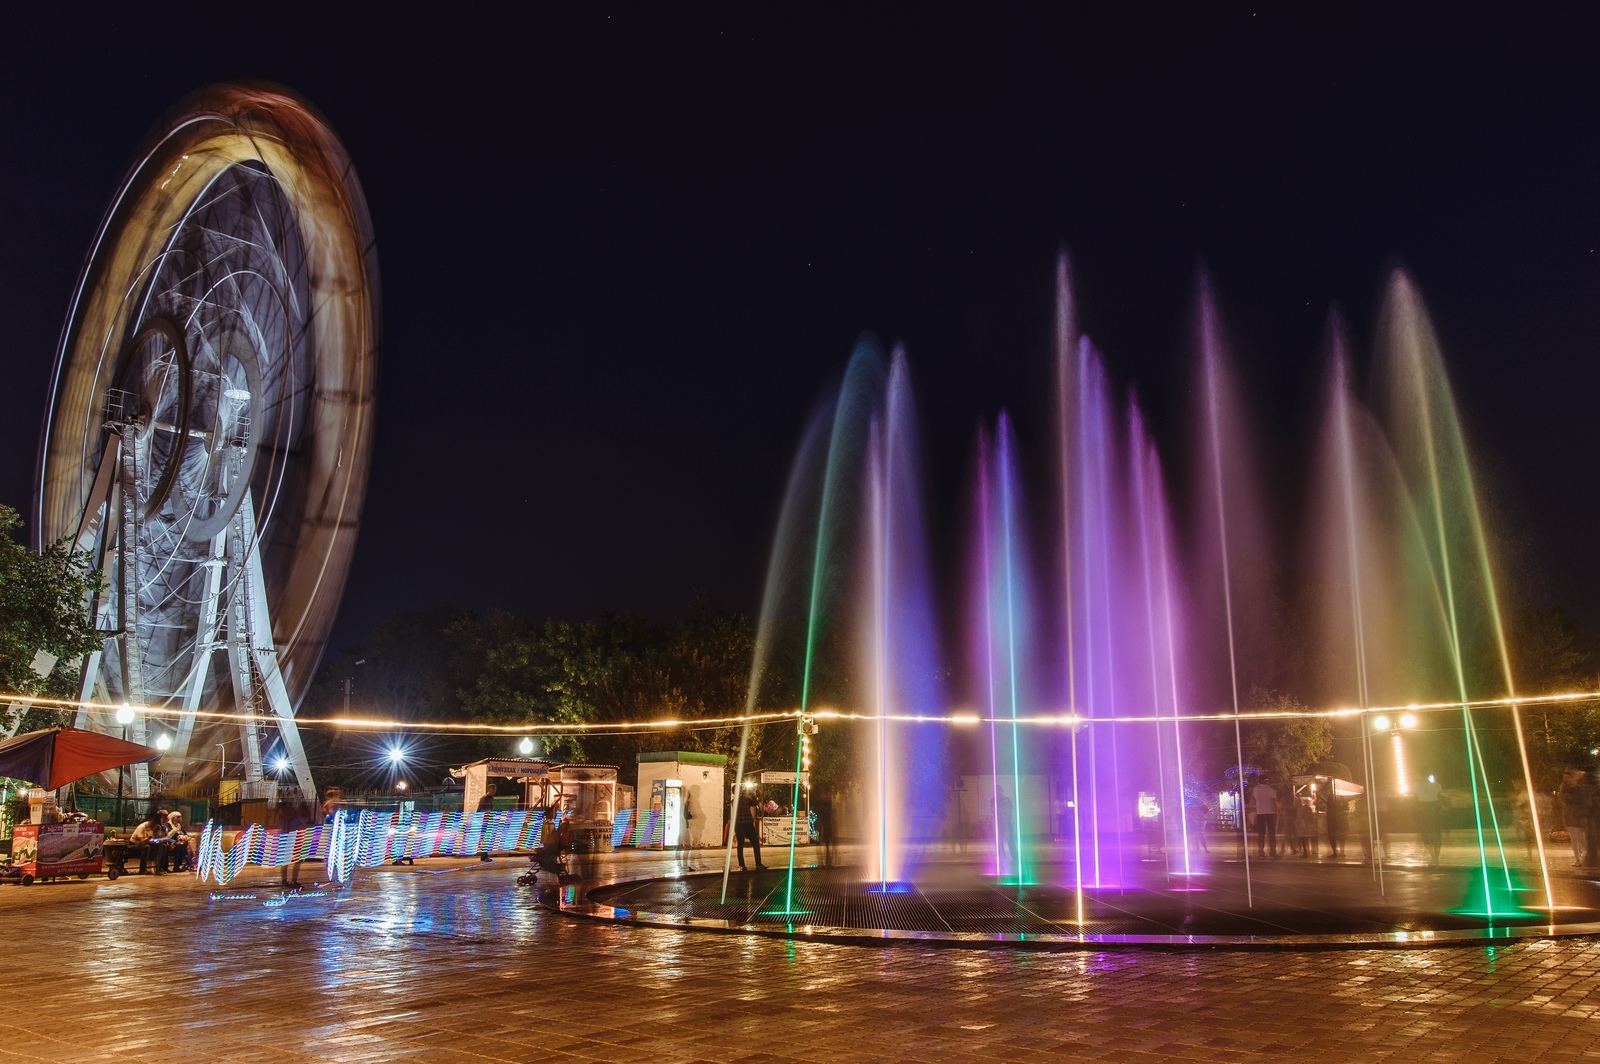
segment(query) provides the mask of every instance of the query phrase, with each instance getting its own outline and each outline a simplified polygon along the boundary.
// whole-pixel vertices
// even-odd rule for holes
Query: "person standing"
[[[1307,792],[1295,799],[1297,828],[1299,832],[1301,855],[1307,858],[1315,858],[1317,845],[1317,809],[1312,796]]]
[[[997,796],[997,840],[996,871],[997,875],[1006,875],[1010,869],[1014,873],[1016,861],[1014,812],[1010,796],[1000,792]]]
[[[764,870],[766,866],[762,863],[758,825],[756,819],[756,801],[748,797],[741,797],[737,809],[735,821],[735,831],[737,840],[739,867],[742,872],[747,870],[744,855],[745,842],[749,842],[752,848],[755,867],[760,870]]]
[[[1270,856],[1275,859],[1279,856],[1277,839],[1278,795],[1276,789],[1264,778],[1250,792],[1256,820],[1258,855],[1262,857]]]
[[[1442,816],[1441,811],[1442,787],[1430,773],[1415,789],[1418,826],[1422,839],[1430,854],[1432,863],[1438,864],[1442,843]],[[1581,851],[1575,848],[1575,854]]]
[[[310,826],[309,803],[297,802],[280,803],[278,814],[278,830],[281,835],[288,835],[291,839],[291,847],[298,847],[300,832]],[[302,888],[298,881],[298,876],[302,862],[294,857],[294,850],[290,849],[290,860],[280,866],[280,888],[287,892],[299,892]]]
[[[1532,859],[1534,850],[1533,805],[1524,779],[1513,779],[1514,796],[1512,804],[1513,816],[1519,838],[1522,842],[1525,857]]]
[[[1587,797],[1586,850],[1585,867],[1593,868],[1600,864],[1600,774],[1588,773]]]
[[[834,843],[835,839],[833,799],[831,794],[825,793],[813,800],[812,809],[815,819],[815,827],[821,838],[823,849],[823,867],[832,868],[834,861]]]
[[[1348,832],[1348,800],[1336,793],[1332,779],[1327,785],[1327,831],[1330,850],[1330,857],[1341,858],[1345,856],[1345,843]]]
[[[1559,796],[1563,817],[1563,822],[1568,834],[1575,867],[1583,865],[1586,854],[1586,833],[1588,817],[1588,801],[1585,771],[1569,768],[1564,774]]]
[[[479,814],[478,823],[480,834],[480,843],[484,848],[478,855],[481,862],[487,862],[491,859],[487,849],[490,837],[490,822],[494,801],[498,791],[498,785],[494,783],[489,783],[484,794],[477,802],[475,813]]]

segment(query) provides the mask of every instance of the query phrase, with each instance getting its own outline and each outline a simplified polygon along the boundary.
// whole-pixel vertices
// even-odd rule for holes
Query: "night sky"
[[[1008,405],[1036,467],[1047,453],[1053,265],[1059,246],[1073,254],[1082,319],[1118,378],[1144,395],[1173,469],[1188,469],[1181,428],[1189,381],[1187,326],[1199,264],[1211,272],[1249,389],[1271,493],[1286,530],[1301,504],[1327,310],[1337,301],[1364,353],[1388,268],[1408,264],[1433,309],[1482,472],[1548,599],[1599,623],[1600,431],[1600,70],[1596,10],[1428,14],[1338,3],[1320,13],[1206,4],[1181,12],[1120,4],[1122,21],[1098,21],[1069,10],[987,5],[941,16],[918,7],[670,11],[658,6],[490,17],[435,4],[330,25],[328,7],[219,9],[162,22],[157,9],[42,24],[10,12],[0,56],[0,500],[27,509],[51,359],[82,255],[136,145],[172,103],[206,82],[249,77],[280,81],[316,103],[343,138],[363,180],[377,234],[385,310],[375,470],[335,645],[355,643],[392,612],[444,602],[574,619],[621,608],[658,616],[682,612],[698,589],[717,603],[753,612],[785,472],[808,411],[865,329],[907,345],[919,390],[932,514],[954,527],[976,421]]]

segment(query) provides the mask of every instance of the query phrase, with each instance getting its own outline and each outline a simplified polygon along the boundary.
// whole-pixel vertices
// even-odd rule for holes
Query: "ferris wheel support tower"
[[[201,780],[226,768],[231,743],[244,797],[274,797],[277,781],[266,779],[265,753],[275,750],[308,798],[317,793],[294,716],[323,652],[350,565],[371,458],[379,313],[377,263],[364,197],[349,158],[325,121],[297,96],[273,85],[212,86],[183,102],[158,127],[116,194],[90,250],[62,335],[40,449],[35,535],[40,546],[66,535],[107,574],[106,588],[86,605],[107,640],[83,662],[80,700],[168,709],[159,719],[176,725],[158,767],[164,782]],[[118,732],[108,712],[84,710],[78,724]],[[148,743],[153,721],[136,713],[128,737]],[[135,796],[151,791],[146,767],[136,768]]]

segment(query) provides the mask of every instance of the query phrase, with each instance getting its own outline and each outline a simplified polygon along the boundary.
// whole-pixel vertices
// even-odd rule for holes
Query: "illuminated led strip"
[[[736,716],[639,722],[557,723],[531,722],[509,725],[338,717],[330,718],[296,717],[298,724],[378,730],[500,734],[622,732],[727,726],[731,724],[769,724],[795,720],[803,716],[837,721],[932,723],[971,726],[987,723],[1013,723],[1013,719],[962,713],[946,714],[871,714],[822,709],[802,713],[798,710]],[[1559,705],[1600,701],[1600,691],[1535,696],[1406,704],[1401,705],[1297,711],[1283,710],[1239,713],[1238,720],[1341,718],[1369,714]],[[1232,711],[1213,713],[1157,714],[1084,717],[1071,714],[1033,714],[1014,718],[1019,725],[1060,727],[1171,722],[1234,721],[1237,716]],[[51,699],[0,692],[0,703],[26,697],[40,705],[107,710],[123,709],[123,704],[64,699]],[[196,716],[235,722],[275,723],[278,718],[268,715],[195,711]],[[135,705],[134,710],[157,717],[177,717],[186,712],[179,707]]]
[[[230,848],[223,850],[223,831],[210,821],[203,827],[195,867],[196,878],[226,885],[248,866],[279,866],[296,861],[324,859],[331,883],[345,883],[357,869],[378,867],[394,859],[439,856],[472,856],[482,853],[536,849],[542,842],[546,811],[523,809],[464,814],[460,812],[417,814],[336,811],[333,822],[291,832],[268,831],[260,825],[249,825]],[[652,834],[659,840],[659,817],[651,817]],[[557,811],[552,822],[559,825],[561,814]]]

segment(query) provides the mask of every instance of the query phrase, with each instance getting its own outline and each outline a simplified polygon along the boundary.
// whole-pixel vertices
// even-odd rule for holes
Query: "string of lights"
[[[1067,727],[1115,724],[1188,723],[1289,719],[1344,718],[1368,715],[1563,705],[1600,701],[1600,691],[1583,692],[1356,708],[1251,711],[1237,714],[1230,711],[1192,714],[1131,714],[1086,716],[1075,714],[1032,714],[1001,718],[971,713],[927,714],[903,713],[862,713],[830,709],[786,710],[693,719],[669,718],[647,721],[564,722],[530,721],[512,724],[480,722],[426,721],[347,716],[295,718],[300,726],[453,734],[556,734],[620,735],[652,730],[710,730],[729,726],[773,724],[804,718],[834,721],[924,723],[970,726],[988,723],[1014,723],[1027,726]],[[145,706],[0,693],[0,702],[27,698],[35,705],[114,712],[126,708],[158,718],[181,717],[185,711],[177,706]],[[273,715],[194,710],[196,717],[229,722],[276,723]]]

